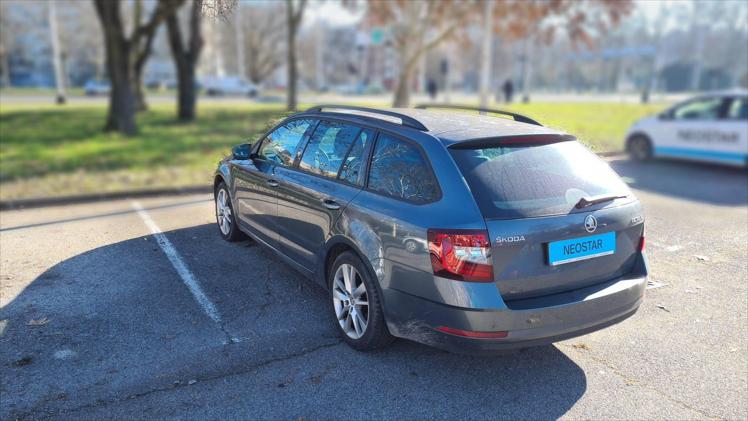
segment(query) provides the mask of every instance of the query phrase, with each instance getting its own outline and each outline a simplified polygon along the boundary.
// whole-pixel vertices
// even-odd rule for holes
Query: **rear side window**
[[[382,133],[377,140],[369,172],[368,189],[387,195],[418,203],[425,203],[437,200],[439,196],[439,190],[437,182],[429,165],[417,146],[386,134]]]
[[[305,119],[299,119],[290,121],[277,128],[266,137],[259,152],[260,157],[280,165],[288,166],[292,165],[296,155],[297,149],[304,135],[311,125],[313,120]]]
[[[359,176],[363,162],[365,150],[374,137],[374,131],[369,129],[363,129],[353,144],[347,156],[344,160],[339,173],[339,178],[355,185],[361,185],[360,178]]]
[[[322,121],[316,128],[305,149],[299,164],[300,168],[307,171],[336,179],[339,170],[347,153],[361,129],[358,127],[341,123]]]
[[[575,140],[558,143],[528,146],[504,146],[458,149],[449,149],[469,186],[485,218],[490,219],[507,219],[567,214],[573,211],[581,198],[601,195],[632,196],[628,188],[607,164]]]
[[[727,113],[727,119],[748,120],[748,97],[740,97],[738,98],[734,98],[731,103]]]

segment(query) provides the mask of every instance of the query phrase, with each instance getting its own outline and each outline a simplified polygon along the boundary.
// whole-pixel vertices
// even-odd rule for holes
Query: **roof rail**
[[[456,109],[474,111],[480,112],[482,114],[489,113],[505,115],[513,117],[514,120],[520,122],[535,125],[542,126],[542,124],[535,120],[527,116],[507,111],[501,110],[470,106],[447,104],[419,104],[414,108],[421,109],[435,108],[452,109]]]
[[[410,127],[422,131],[428,131],[428,129],[420,122],[414,118],[403,114],[392,111],[358,106],[344,105],[325,104],[315,106],[308,109],[304,112],[321,112],[325,109],[329,109],[350,110],[382,115],[396,118],[400,120],[402,125]]]

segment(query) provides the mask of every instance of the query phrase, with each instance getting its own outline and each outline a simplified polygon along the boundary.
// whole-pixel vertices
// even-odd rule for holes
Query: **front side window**
[[[439,196],[439,190],[437,182],[429,165],[419,150],[418,146],[383,133],[378,138],[375,149],[372,155],[372,161],[369,174],[368,187],[376,192],[419,203],[425,203],[437,200]]]
[[[348,154],[344,160],[339,174],[339,178],[355,185],[361,185],[359,175],[361,171],[364,158],[364,154],[368,145],[373,139],[374,135],[374,131],[369,129],[363,129],[353,144]]]
[[[723,98],[708,98],[704,99],[700,99],[689,102],[676,108],[673,113],[673,118],[677,120],[715,120],[719,118],[721,106],[723,102]]]
[[[290,121],[283,125],[277,128],[267,136],[263,143],[259,152],[260,158],[285,166],[290,166],[293,164],[297,150],[306,132],[312,124],[312,120],[306,119],[299,119]]]
[[[316,128],[305,149],[299,167],[306,171],[332,178],[336,178],[340,167],[353,142],[361,129],[358,127],[342,123],[322,121]]]

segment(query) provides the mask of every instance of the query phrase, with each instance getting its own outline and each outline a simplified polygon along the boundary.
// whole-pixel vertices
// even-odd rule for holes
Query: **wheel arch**
[[[361,261],[364,265],[377,290],[382,308],[382,314],[386,324],[389,329],[388,314],[386,304],[386,298],[383,292],[376,272],[371,261],[351,239],[342,235],[333,235],[327,242],[324,247],[324,259],[321,259],[318,271],[318,278],[321,278],[320,282],[329,292],[330,286],[328,283],[329,272],[336,257],[347,251],[353,252]]]
[[[351,251],[360,259],[365,266],[371,277],[375,282],[381,296],[381,288],[379,284],[379,279],[373,267],[371,262],[356,244],[350,239],[342,235],[333,235],[326,243],[324,249],[324,259],[321,259],[317,274],[321,278],[321,282],[324,287],[329,289],[328,280],[329,274],[332,264],[337,256],[347,251]]]

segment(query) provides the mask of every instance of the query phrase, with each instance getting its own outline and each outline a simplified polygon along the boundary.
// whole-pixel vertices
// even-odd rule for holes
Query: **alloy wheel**
[[[360,275],[354,266],[344,263],[337,270],[333,279],[333,301],[336,317],[341,327],[348,337],[355,339],[359,339],[365,334],[369,318],[369,308],[368,297],[365,285]]]
[[[216,208],[217,220],[219,227],[221,231],[224,235],[228,235],[231,230],[231,220],[232,213],[229,201],[228,194],[225,189],[220,189],[216,197]]]

